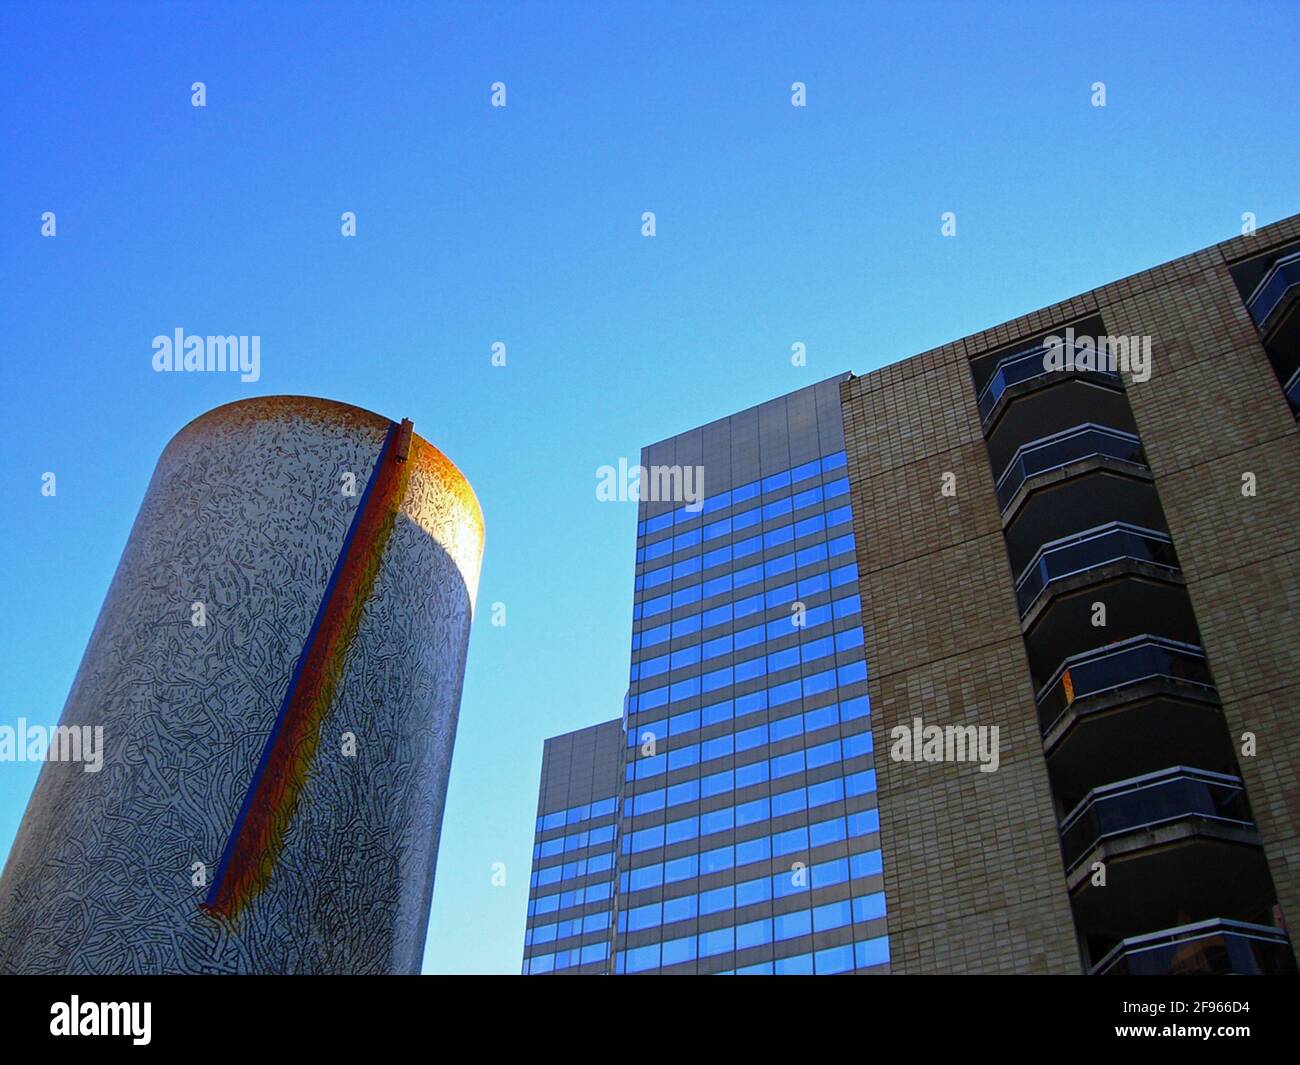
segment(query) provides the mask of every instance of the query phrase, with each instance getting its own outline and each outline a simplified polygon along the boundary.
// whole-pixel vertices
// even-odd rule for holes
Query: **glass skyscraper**
[[[595,917],[588,893],[592,859],[603,869],[607,845],[614,864],[607,971],[614,973],[835,973],[888,971],[889,955],[861,613],[838,377],[645,448],[640,463],[649,471],[694,468],[702,479],[703,499],[641,501],[638,522],[630,684],[622,720],[597,727],[618,730],[623,757],[609,759],[618,784],[616,820],[597,819],[590,794],[561,809],[545,784],[558,770],[549,740],[536,841],[525,972],[591,971],[598,948],[571,937]]]

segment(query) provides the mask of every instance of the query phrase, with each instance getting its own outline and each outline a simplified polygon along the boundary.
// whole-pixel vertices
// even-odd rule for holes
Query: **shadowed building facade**
[[[546,740],[535,830],[535,865],[530,887],[530,910],[537,923],[526,935],[523,972],[564,971],[590,975],[605,972],[610,964],[614,909],[615,841],[621,787],[623,731],[620,719]],[[563,912],[563,922],[554,917]]]
[[[738,575],[761,563],[764,596],[787,550],[767,537],[789,520],[768,505],[793,506],[796,596],[800,597],[799,485],[780,485],[760,446],[759,466],[734,477],[715,441],[727,419],[647,449],[645,461],[702,463],[705,485],[756,493],[731,510],[726,567],[704,531],[720,514],[668,530],[660,505],[641,503],[629,705],[617,853],[615,952],[609,972],[1294,973],[1293,927],[1300,912],[1300,734],[1295,713],[1300,686],[1300,288],[1300,218],[1294,217],[862,376],[844,375],[823,424],[842,426],[843,478],[859,644],[841,649],[835,608],[835,669],[870,666],[861,714],[854,689],[834,698],[799,690],[802,738],[794,740],[790,702],[752,696],[788,642],[802,655],[820,633],[761,632],[734,617]],[[878,861],[869,893],[849,865],[847,927],[832,896],[769,897],[740,849],[772,875],[823,823],[812,790],[839,776],[849,860],[867,846]],[[976,736],[998,731],[998,768],[988,773],[969,760],[895,758],[900,732],[918,721]],[[776,766],[798,745],[804,804],[778,825],[741,819],[741,807],[777,817]],[[846,926],[858,951],[859,905],[875,896],[887,967],[835,950]],[[813,765],[823,700],[837,707],[837,770]],[[874,750],[869,805],[853,806],[854,759]],[[697,698],[693,685],[718,669],[709,647],[728,655],[724,685]],[[716,780],[740,789],[742,774],[753,792],[704,802]],[[730,581],[731,620],[712,629],[711,613]],[[736,562],[736,544],[761,531],[760,557]],[[770,413],[802,402],[806,389],[756,409]],[[530,913],[529,931],[567,915]],[[697,655],[688,636],[696,615],[704,627]],[[649,646],[646,634],[667,624],[666,644]],[[669,866],[702,880],[670,884]],[[647,604],[668,596],[664,614],[647,617]],[[704,874],[706,854],[732,865]],[[660,778],[668,814],[653,813]],[[1126,361],[1097,362],[1099,344]]]
[[[306,397],[267,397],[221,406],[190,423],[168,444],[155,471],[62,715],[63,725],[103,727],[104,761],[97,774],[69,762],[44,765],[0,882],[0,971],[15,973],[405,973],[419,971],[483,542],[482,517],[469,485],[445,456],[402,424],[354,407]]]

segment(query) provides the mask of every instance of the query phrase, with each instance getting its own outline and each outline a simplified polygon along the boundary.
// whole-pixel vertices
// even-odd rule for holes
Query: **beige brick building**
[[[1034,972],[1216,970],[1288,966],[1290,948],[1278,926],[1300,922],[1300,727],[1300,442],[1295,411],[1298,319],[1300,217],[1294,217],[841,384],[862,594],[893,972]],[[969,763],[896,761],[886,757],[894,727],[920,716],[929,724],[998,726],[1002,766],[988,774]],[[1150,338],[1150,372],[1046,372],[1041,345],[1070,327],[1078,334]]]

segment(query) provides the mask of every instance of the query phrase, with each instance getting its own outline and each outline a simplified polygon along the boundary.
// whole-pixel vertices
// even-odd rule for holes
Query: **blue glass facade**
[[[616,720],[546,741],[535,831],[523,968],[524,975],[553,973],[600,974],[610,970],[616,861],[622,737],[621,721]]]
[[[641,464],[697,465],[703,474],[704,500],[639,504],[630,683],[622,726],[611,972],[780,974],[888,971],[889,952],[856,555],[836,379],[647,448]]]

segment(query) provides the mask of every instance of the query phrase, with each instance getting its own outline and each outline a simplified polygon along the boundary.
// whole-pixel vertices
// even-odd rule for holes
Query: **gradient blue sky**
[[[56,721],[159,452],[177,428],[211,406],[250,395],[306,392],[412,419],[469,477],[486,513],[487,543],[424,966],[431,972],[518,972],[542,739],[618,715],[626,684],[636,509],[595,500],[596,467],[636,457],[642,445],[850,368],[860,373],[1236,234],[1248,210],[1263,224],[1300,210],[1300,144],[1295,125],[1300,7],[1293,3],[1098,3],[615,5],[4,5],[0,10],[0,289],[6,335],[0,569],[0,723]],[[151,372],[151,338],[174,330],[261,335],[262,380]],[[0,764],[0,854],[7,854],[37,772],[28,764]],[[490,83],[507,83],[508,107],[489,107]],[[57,212],[58,237],[39,236],[41,212]],[[341,238],[339,215],[357,212],[359,236]],[[958,214],[957,238],[940,238],[941,212]],[[58,497],[40,495],[42,472],[58,473]],[[808,107],[790,107],[794,80],[807,83]],[[207,108],[189,104],[194,80],[207,83]],[[1095,80],[1107,83],[1108,107],[1089,105]],[[793,342],[807,344],[808,367],[789,365]],[[507,343],[507,367],[489,365],[493,342]],[[639,235],[645,210],[657,213],[658,236]],[[494,601],[507,603],[507,626],[489,625]],[[507,863],[506,887],[489,883],[496,861]]]

